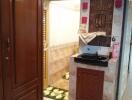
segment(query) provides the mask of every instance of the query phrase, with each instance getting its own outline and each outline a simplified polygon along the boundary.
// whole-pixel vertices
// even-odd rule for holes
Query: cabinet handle
[[[5,60],[9,60],[9,57],[5,57]]]
[[[6,54],[4,58],[5,60],[9,60],[8,54],[10,49],[10,38],[8,37],[5,43],[5,49],[7,53]]]

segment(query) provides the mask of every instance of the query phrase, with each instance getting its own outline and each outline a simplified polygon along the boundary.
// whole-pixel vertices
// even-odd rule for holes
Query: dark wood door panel
[[[38,100],[38,92],[37,88],[35,89],[34,87],[34,89],[19,95],[20,96],[15,96],[17,97],[13,100]]]
[[[6,73],[5,72],[6,67],[7,63],[5,65],[6,60],[5,62],[5,58],[7,55],[7,49],[3,49],[7,47],[6,43],[9,33],[8,35],[9,31],[9,18],[5,16],[9,16],[9,11],[8,13],[9,7],[9,1],[5,0],[0,0],[0,100],[4,100],[4,84],[5,86],[4,82],[5,78],[4,77]]]
[[[87,69],[78,68],[77,71],[77,92],[76,96],[77,94],[76,100],[103,100],[103,90],[104,76],[104,72],[100,71],[93,70]]]
[[[30,81],[35,78],[36,78],[38,73],[37,67],[38,67],[37,62],[38,48],[37,43],[38,39],[36,32],[37,34],[37,7],[38,5],[37,0],[23,0],[23,2],[16,0],[14,3],[15,7],[14,8],[14,27],[14,60],[15,58],[14,67],[15,73],[14,77],[16,86],[18,84],[20,84],[21,85],[26,82]]]
[[[32,92],[27,94],[22,97],[21,97],[18,99],[16,100],[38,100],[37,95],[37,91],[32,91]]]

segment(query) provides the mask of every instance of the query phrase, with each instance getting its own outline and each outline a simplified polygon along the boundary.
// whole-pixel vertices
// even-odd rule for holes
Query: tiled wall
[[[76,53],[77,53],[78,49],[78,43],[74,42],[72,43],[70,43],[56,46],[52,47],[50,47],[49,52],[49,64],[48,66],[49,70],[48,74],[49,72],[49,84],[51,84],[55,82],[61,78],[63,77],[61,76],[65,75],[63,74],[69,70],[69,62],[70,56]]]
[[[116,39],[117,40],[115,41],[120,43],[121,37],[122,26],[123,12],[123,7],[124,9],[123,5],[121,8],[116,8],[114,3],[114,9],[113,18],[112,33],[112,37],[113,35]],[[87,27],[86,28],[88,32],[89,28],[89,15],[90,7],[89,9],[90,4],[90,0],[81,0],[81,2],[88,2],[89,6],[88,4],[88,10],[84,11],[81,11],[81,17],[80,18],[83,16],[87,16],[88,17],[87,26],[86,24]],[[82,50],[82,47],[86,46],[84,47],[87,48],[88,48],[88,45],[83,45],[81,41],[80,42],[80,46],[81,44],[80,50]],[[113,43],[111,40],[111,46],[110,50],[111,50]],[[101,46],[102,50],[104,50],[104,48],[105,47]],[[101,48],[97,46],[96,46],[97,49]],[[123,2],[124,5],[124,0],[122,0]]]
[[[123,7],[124,3],[125,0],[122,0],[122,7],[120,8],[116,8],[114,3],[114,7],[113,19],[112,32],[112,38],[114,36],[116,39],[116,43],[117,41],[120,45],[121,41],[122,29],[123,13],[124,5]],[[124,82],[126,82],[126,79],[121,81],[125,84],[123,84],[119,87],[121,87],[121,91],[119,96],[119,100],[121,100],[121,98],[125,89],[126,84]],[[88,46],[83,44],[80,42],[81,45],[80,50],[83,51],[88,52],[86,51],[88,47]],[[89,8],[86,14],[86,12],[82,12],[81,10],[81,16],[87,15],[89,19]],[[90,5],[90,0],[80,0],[83,2],[89,2]],[[111,42],[111,46],[110,51],[112,49],[114,42]],[[89,26],[89,20],[87,23],[87,28],[86,26],[87,30]],[[102,49],[103,51],[104,49],[103,48],[105,47],[101,47]],[[81,50],[84,48],[85,48],[85,50]],[[97,49],[100,48],[100,47],[97,47]],[[122,75],[123,77],[123,74]]]

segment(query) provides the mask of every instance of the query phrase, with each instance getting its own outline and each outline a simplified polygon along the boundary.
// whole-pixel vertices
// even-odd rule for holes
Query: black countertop
[[[108,67],[108,65],[109,57],[107,56],[105,56],[94,54],[82,53],[84,54],[81,54],[74,58],[74,61],[78,63],[88,64],[95,65],[102,67]]]

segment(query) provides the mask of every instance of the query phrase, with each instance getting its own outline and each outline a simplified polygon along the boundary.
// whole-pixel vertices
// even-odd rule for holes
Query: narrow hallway
[[[132,72],[129,76],[129,78],[127,87],[126,91],[122,100],[132,100],[132,91],[131,93],[132,89]]]

